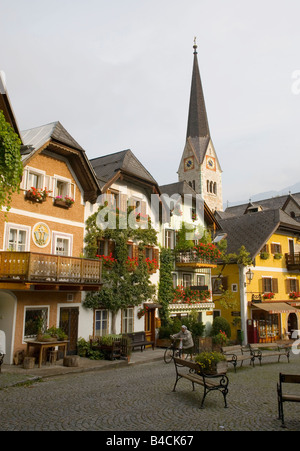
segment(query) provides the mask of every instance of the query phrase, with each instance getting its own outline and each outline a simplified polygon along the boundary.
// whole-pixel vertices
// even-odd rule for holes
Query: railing
[[[206,267],[216,266],[217,263],[214,261],[199,257],[195,251],[188,251],[186,252],[180,252],[176,253],[175,257],[175,261],[177,265],[195,266],[195,267],[199,266]]]
[[[288,270],[300,270],[300,253],[298,252],[299,253],[285,254],[286,260],[286,265]]]
[[[0,252],[0,280],[15,282],[19,280],[27,282],[45,282],[49,283],[53,282],[79,284],[97,284],[101,283],[102,266],[100,260],[95,260],[36,253],[24,252]]]

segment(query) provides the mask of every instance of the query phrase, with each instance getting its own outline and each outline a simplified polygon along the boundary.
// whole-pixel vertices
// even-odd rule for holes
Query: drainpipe
[[[246,273],[246,269],[248,268],[243,265],[238,265],[239,267],[239,277],[240,295],[241,317],[241,329],[243,333],[243,345],[247,345],[248,343],[247,329],[248,309],[247,292]]]

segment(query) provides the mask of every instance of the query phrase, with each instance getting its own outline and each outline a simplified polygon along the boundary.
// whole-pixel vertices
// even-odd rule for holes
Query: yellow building
[[[299,290],[300,280],[300,224],[297,220],[300,212],[300,193],[275,199],[282,206],[274,209],[274,199],[265,200],[258,205],[239,206],[235,209],[228,209],[223,213],[217,213],[218,220],[223,230],[227,235],[228,253],[237,253],[243,245],[249,253],[254,265],[248,267],[235,263],[219,266],[214,272],[213,295],[216,308],[215,315],[221,315],[229,321],[232,327],[232,339],[238,339],[238,330],[242,331],[244,343],[253,342],[269,342],[282,339],[297,338],[297,331],[300,327],[300,294]],[[227,296],[223,296],[219,286],[227,292]],[[237,318],[241,318],[240,324]]]

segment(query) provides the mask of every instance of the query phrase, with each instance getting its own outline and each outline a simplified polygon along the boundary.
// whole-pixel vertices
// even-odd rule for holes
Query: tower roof
[[[203,90],[198,62],[198,56],[196,41],[194,47],[194,61],[192,79],[192,84],[191,89],[189,111],[187,133],[187,138],[206,138],[210,137],[210,133],[205,102]]]

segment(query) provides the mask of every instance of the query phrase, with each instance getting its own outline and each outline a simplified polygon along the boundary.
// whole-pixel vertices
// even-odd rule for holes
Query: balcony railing
[[[102,266],[100,260],[95,260],[36,253],[24,252],[0,252],[0,281],[16,282],[20,281],[32,283],[91,284],[101,284]]]
[[[286,260],[286,265],[288,270],[300,270],[300,252],[296,253],[290,254],[285,254]]]
[[[204,258],[200,258],[195,251],[189,251],[185,252],[181,252],[177,253],[175,257],[175,261],[177,266],[190,267],[195,267],[193,268],[202,267],[213,268],[217,267],[217,263],[214,261],[209,260]]]

